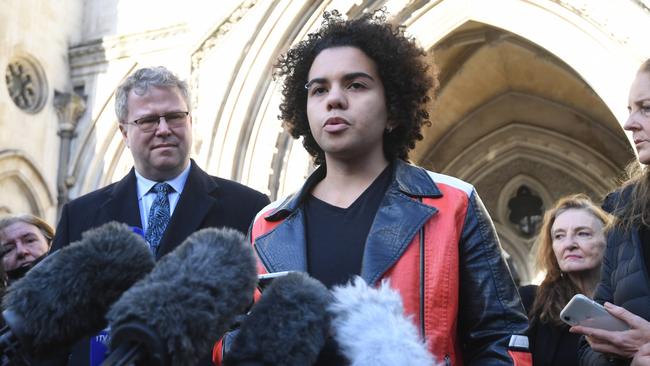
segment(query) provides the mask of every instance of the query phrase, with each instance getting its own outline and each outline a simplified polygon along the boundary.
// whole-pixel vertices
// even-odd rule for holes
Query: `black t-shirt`
[[[391,170],[389,165],[361,195],[348,208],[342,208],[331,205],[311,195],[304,202],[306,233],[308,273],[328,287],[345,284],[350,280],[352,276],[360,274],[363,253],[367,236],[381,201],[390,182]]]
[[[304,203],[306,234],[308,273],[328,287],[345,284],[350,280],[352,276],[360,274],[364,248],[367,236],[379,206],[390,182],[392,168],[390,164],[361,195],[347,208],[342,208],[331,205],[310,195]],[[335,342],[329,337],[314,366],[336,366],[349,364],[339,353]]]

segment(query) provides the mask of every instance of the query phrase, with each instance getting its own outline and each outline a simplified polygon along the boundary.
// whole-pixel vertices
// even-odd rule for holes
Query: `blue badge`
[[[96,335],[91,337],[90,342],[90,366],[99,366],[103,362],[106,357],[108,350],[108,345],[110,341],[110,328],[106,328]]]
[[[131,231],[139,235],[143,238],[145,237],[145,235],[143,229],[139,227],[134,226],[130,226],[128,227],[132,230]]]

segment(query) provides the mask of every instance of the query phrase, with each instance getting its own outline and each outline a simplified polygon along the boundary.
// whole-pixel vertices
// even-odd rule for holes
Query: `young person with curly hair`
[[[434,173],[408,163],[408,153],[422,137],[422,126],[430,123],[427,105],[436,83],[434,70],[426,60],[426,52],[400,28],[389,24],[381,11],[345,21],[336,11],[325,14],[321,28],[287,52],[278,62],[275,76],[283,81],[281,117],[293,137],[300,138],[318,166],[298,192],[267,207],[257,217],[251,231],[251,237],[260,260],[260,273],[294,270],[306,272],[329,287],[344,284],[357,274],[374,287],[386,278],[401,295],[405,310],[427,341],[429,350],[440,363],[457,365],[515,365],[515,358],[531,358],[525,350],[508,347],[524,345],[527,320],[516,289],[501,253],[499,243],[491,221],[474,188],[469,184],[452,177]],[[316,365],[345,365],[327,345]]]

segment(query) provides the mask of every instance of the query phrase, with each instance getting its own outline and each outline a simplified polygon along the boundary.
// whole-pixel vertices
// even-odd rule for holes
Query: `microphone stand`
[[[140,323],[127,323],[115,329],[111,338],[111,344],[117,346],[102,363],[101,366],[133,366],[137,365],[158,366],[170,366],[170,361],[167,355],[166,348],[158,335],[147,326]]]

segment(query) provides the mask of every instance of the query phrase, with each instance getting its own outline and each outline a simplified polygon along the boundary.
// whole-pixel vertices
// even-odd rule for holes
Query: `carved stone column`
[[[82,96],[75,93],[66,93],[55,90],[53,103],[59,120],[59,128],[57,133],[61,139],[59,155],[59,166],[57,176],[57,218],[59,217],[63,205],[69,201],[68,193],[70,188],[74,185],[77,178],[68,174],[72,138],[76,137],[76,127],[80,118],[86,110],[86,96]]]

